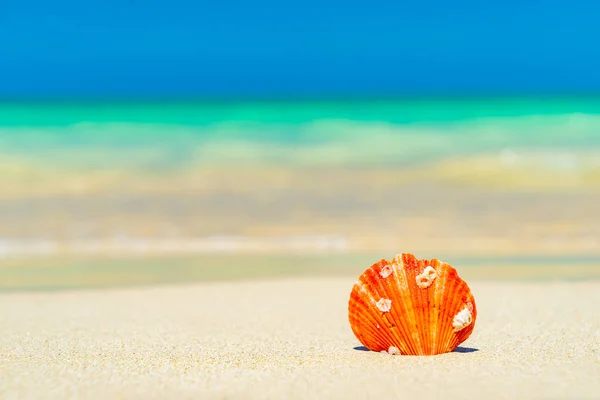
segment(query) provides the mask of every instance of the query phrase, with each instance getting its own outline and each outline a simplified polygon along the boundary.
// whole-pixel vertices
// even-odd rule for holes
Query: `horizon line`
[[[579,99],[600,99],[600,90],[598,91],[554,91],[520,92],[516,91],[492,92],[430,92],[384,93],[328,93],[292,94],[284,95],[280,94],[262,95],[245,94],[235,95],[228,94],[222,95],[141,95],[137,94],[115,95],[52,95],[0,96],[0,104],[29,103],[166,103],[221,103],[302,102],[339,102],[398,101],[429,101],[497,99],[502,100],[509,100],[530,99],[534,100]]]

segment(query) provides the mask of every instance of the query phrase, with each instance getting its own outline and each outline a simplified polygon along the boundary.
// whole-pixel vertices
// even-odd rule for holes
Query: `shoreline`
[[[360,238],[331,235],[281,236],[265,236],[261,237],[225,235],[202,237],[182,237],[176,238],[162,237],[133,237],[122,235],[106,238],[63,240],[45,239],[0,238],[0,260],[10,258],[81,256],[136,257],[206,255],[267,255],[271,254],[310,255],[348,255],[366,253],[389,252],[394,243],[406,243],[403,247],[410,248],[412,252],[432,252],[432,245],[426,241],[394,236]],[[533,242],[519,243],[514,238],[500,237],[468,237],[435,239],[435,251],[441,253],[493,258],[512,257],[544,257],[552,256],[575,257],[600,257],[600,241],[594,236],[580,238],[550,237]]]
[[[362,253],[266,254],[213,254],[166,256],[102,256],[5,258],[0,261],[0,293],[74,291],[79,292],[94,289],[109,290],[113,288],[158,287],[173,285],[186,286],[211,282],[259,282],[265,280],[276,280],[357,276],[369,266],[383,258],[390,259],[398,252],[366,252]],[[539,256],[485,257],[470,255],[454,255],[435,252],[411,252],[419,258],[437,258],[454,266],[464,278],[493,282],[565,282],[600,281],[600,257]]]

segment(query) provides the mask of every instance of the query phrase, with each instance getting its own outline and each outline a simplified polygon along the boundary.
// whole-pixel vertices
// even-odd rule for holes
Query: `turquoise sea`
[[[32,158],[37,160],[86,166],[112,166],[163,167],[193,163],[296,163],[308,165],[331,164],[409,164],[413,162],[474,153],[513,150],[589,151],[600,148],[600,97],[565,97],[523,98],[471,98],[375,100],[264,101],[96,102],[79,103],[57,102],[33,103],[28,102],[0,103],[0,152],[6,156]]]
[[[34,257],[30,264],[5,263],[0,290],[173,282],[282,274],[347,273],[354,265],[359,272],[369,260],[396,253],[401,246],[417,253],[453,257],[476,277],[549,278],[581,279],[598,276],[600,180],[600,98],[520,98],[484,98],[365,100],[176,102],[0,103],[0,257]],[[307,252],[290,265],[261,254],[227,269],[228,253],[252,254],[258,249],[265,252]],[[296,165],[307,169],[248,168],[248,173],[240,173],[245,166],[281,165]],[[310,258],[323,251],[339,254],[332,258]],[[182,259],[164,261],[175,254]],[[66,263],[61,257],[75,257]]]

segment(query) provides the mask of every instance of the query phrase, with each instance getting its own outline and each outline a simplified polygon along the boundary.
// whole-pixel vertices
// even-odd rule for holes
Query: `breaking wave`
[[[219,121],[204,125],[195,125],[118,122],[79,122],[64,126],[0,126],[0,154],[13,159],[34,159],[38,162],[51,162],[83,167],[163,167],[189,164],[286,163],[305,165],[399,165],[481,153],[509,151],[584,151],[600,149],[600,114],[561,114],[487,118],[475,118],[457,121],[398,123],[344,119],[318,119],[299,123],[236,121]]]

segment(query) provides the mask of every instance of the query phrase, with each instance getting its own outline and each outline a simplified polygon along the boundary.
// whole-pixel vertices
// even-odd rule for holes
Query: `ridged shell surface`
[[[434,355],[453,351],[456,347],[470,336],[474,328],[477,312],[474,298],[466,282],[461,279],[453,267],[436,259],[428,260],[420,260],[411,254],[402,254],[396,256],[391,262],[384,259],[374,264],[361,275],[352,290],[348,306],[350,326],[355,335],[364,346],[373,351],[407,355]]]

